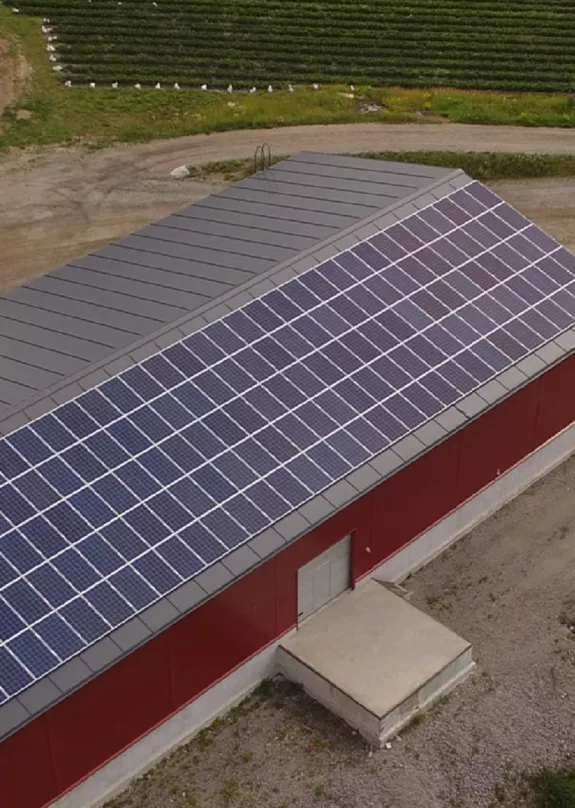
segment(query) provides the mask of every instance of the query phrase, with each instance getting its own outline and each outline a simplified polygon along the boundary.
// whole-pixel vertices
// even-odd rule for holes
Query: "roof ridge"
[[[298,273],[312,268],[327,256],[321,257],[304,267],[310,257],[322,253],[386,216],[396,215],[403,208],[407,208],[400,218],[410,214],[409,205],[428,195],[433,195],[439,187],[446,185],[445,193],[433,198],[438,199],[472,179],[459,168],[433,181],[423,189],[419,189],[345,228],[222,294],[152,333],[138,339],[41,391],[36,395],[5,409],[0,415],[0,437],[9,433],[97,385],[131,365],[181,339],[247,302],[246,295],[257,297],[268,289],[262,289],[254,295],[254,290],[261,286],[269,286],[273,278],[291,269]],[[333,255],[346,248],[342,245]],[[456,180],[460,181],[454,185],[450,184]]]

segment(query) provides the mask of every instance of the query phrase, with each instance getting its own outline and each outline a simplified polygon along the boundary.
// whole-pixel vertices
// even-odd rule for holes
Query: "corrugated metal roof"
[[[301,153],[103,248],[0,297],[0,419],[8,417],[85,370],[110,359],[123,350],[267,272],[411,194],[452,173],[449,169],[309,153]]]

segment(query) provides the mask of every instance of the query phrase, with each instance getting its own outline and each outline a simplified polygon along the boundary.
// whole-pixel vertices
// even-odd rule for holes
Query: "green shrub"
[[[459,168],[480,181],[492,181],[498,179],[523,179],[554,176],[561,177],[575,176],[575,155],[558,155],[482,152],[444,151],[416,151],[414,152],[393,152],[363,153],[362,156],[380,159]]]

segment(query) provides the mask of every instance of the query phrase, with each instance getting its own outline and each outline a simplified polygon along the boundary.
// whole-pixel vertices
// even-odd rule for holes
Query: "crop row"
[[[548,65],[552,54],[564,61],[571,56],[575,56],[575,40],[532,46],[519,55],[510,54],[509,49],[498,42],[485,46],[480,42],[470,40],[465,42],[455,41],[422,45],[418,50],[406,48],[410,40],[395,38],[382,54],[381,49],[370,44],[363,46],[358,54],[357,43],[343,41],[338,44],[338,63],[347,56],[353,57],[357,62],[366,61],[385,64],[391,59],[400,58],[406,63],[426,57],[451,60],[464,58],[468,65],[473,59],[484,60],[486,56],[497,62],[503,60],[517,64],[532,64],[539,60]],[[62,35],[57,46],[61,57],[78,59],[87,55],[107,59],[110,55],[119,54],[129,58],[138,55],[156,58],[159,49],[167,49],[163,59],[171,59],[176,52],[188,52],[192,63],[196,63],[200,55],[221,58],[222,48],[193,35],[180,37],[176,43],[170,38],[157,39],[148,37],[140,38],[136,41],[127,34],[111,43],[103,36],[88,38],[82,35]],[[235,41],[225,48],[225,55],[228,61],[241,55],[261,60],[263,56],[276,59],[285,52],[285,41],[282,37],[271,36],[261,43],[256,52],[249,41]],[[304,39],[296,44],[299,58],[310,57],[316,62],[324,58],[333,59],[333,51],[330,42],[311,43]]]
[[[159,81],[164,89],[169,89],[177,80],[182,88],[188,87],[197,89],[200,83],[207,83],[210,88],[224,87],[226,80],[216,75],[204,75],[195,81],[185,81],[177,74],[154,71],[153,75],[140,72],[135,73],[125,72],[123,80],[118,80],[117,75],[94,75],[90,73],[71,73],[65,77],[72,79],[74,85],[85,85],[94,81],[99,86],[117,83],[121,86],[131,87],[138,83],[144,86],[154,86]],[[498,91],[501,86],[501,80],[469,79],[461,82],[448,75],[402,75],[383,77],[389,84],[412,88],[432,85],[437,88],[447,88]],[[545,93],[558,91],[556,82],[539,81],[535,79],[526,80],[524,74],[504,76],[505,85],[509,92]],[[259,84],[261,90],[267,86],[267,80],[256,74],[238,78],[235,86],[246,89],[255,84]],[[350,78],[344,74],[338,76],[317,74],[316,80],[324,84],[333,83],[347,83]],[[288,80],[285,76],[278,76],[273,85],[276,90],[287,86]],[[355,80],[359,83],[371,84],[374,80],[368,76],[359,75]]]
[[[231,17],[221,17],[214,13],[207,19],[201,14],[186,14],[160,15],[142,14],[141,10],[132,12],[116,6],[112,13],[104,13],[100,10],[89,14],[83,13],[75,14],[71,12],[49,17],[54,24],[72,27],[89,23],[95,26],[119,26],[123,24],[141,27],[150,26],[158,30],[184,25],[197,26],[202,30],[218,29],[222,31],[227,29],[234,33],[241,32],[268,31],[272,27],[287,31],[311,32],[315,30],[338,29],[343,33],[352,33],[357,30],[379,28],[397,24],[408,29],[415,25],[427,25],[448,31],[447,23],[458,28],[487,28],[495,24],[513,29],[518,35],[527,30],[542,33],[548,28],[554,29],[573,22],[574,13],[548,14],[544,12],[522,13],[497,12],[489,14],[475,14],[471,16],[461,8],[452,11],[447,9],[440,15],[432,8],[414,8],[408,13],[403,10],[392,10],[381,16],[367,15],[363,17],[357,14],[352,17],[340,19],[333,15],[322,15],[314,19],[306,18],[304,25],[300,17],[286,18],[276,15],[251,19],[243,15]]]
[[[367,63],[373,70],[391,63],[410,64],[422,64],[426,61],[454,63],[463,68],[482,63],[487,69],[495,69],[502,64],[510,63],[517,67],[531,65],[541,69],[557,71],[557,59],[549,58],[555,54],[565,65],[569,62],[575,62],[575,44],[553,48],[534,48],[517,57],[510,54],[508,49],[495,48],[483,49],[477,44],[464,45],[457,43],[440,49],[422,48],[417,52],[406,48],[404,42],[396,41],[383,56],[373,48],[363,48],[359,54],[357,48],[347,44],[339,46],[337,64],[350,60],[358,65]],[[201,59],[214,59],[231,67],[236,60],[267,62],[276,63],[280,60],[292,60],[281,41],[265,43],[254,52],[249,43],[236,43],[233,48],[226,49],[224,58],[221,49],[199,41],[187,40],[166,44],[163,63],[185,54],[187,65],[199,65]],[[75,42],[60,42],[58,49],[59,57],[65,62],[80,62],[86,59],[105,61],[124,58],[132,60],[139,57],[155,61],[162,44],[150,41],[109,43],[93,41],[87,43],[79,40]],[[298,48],[298,62],[319,63],[327,61],[334,63],[332,51],[326,46],[318,47],[305,43]],[[487,57],[490,65],[484,65]]]
[[[286,13],[296,10],[311,14],[323,12],[327,9],[333,10],[348,11],[350,7],[349,0],[322,0],[312,3],[305,0],[287,0],[287,3],[280,0],[236,0],[232,3],[228,0],[161,0],[157,0],[157,5],[152,7],[152,2],[136,0],[123,0],[124,8],[143,8],[155,13],[198,8],[230,13],[240,9],[282,11]],[[65,10],[71,7],[87,9],[89,12],[103,8],[111,8],[117,5],[117,0],[93,0],[92,9],[88,9],[84,0],[21,0],[22,7],[31,8],[44,8]],[[354,2],[352,8],[359,13],[375,13],[384,12],[390,6],[386,0],[367,0],[367,2]],[[443,0],[439,9],[450,6],[459,7],[464,1],[479,9],[494,7],[490,0]],[[500,8],[540,8],[541,4],[534,0],[508,0],[497,4]],[[546,0],[544,8],[557,8],[570,7],[570,0]],[[425,4],[433,5],[433,0],[412,0],[410,5]]]
[[[352,30],[330,25],[315,29],[302,30],[301,26],[291,29],[275,25],[265,29],[241,27],[233,30],[220,29],[212,34],[210,26],[181,25],[161,28],[145,23],[128,21],[115,25],[111,33],[109,23],[104,20],[90,21],[84,19],[72,24],[65,22],[57,26],[60,38],[67,36],[104,37],[110,42],[130,36],[134,42],[141,38],[153,38],[159,41],[168,37],[187,38],[191,36],[216,43],[220,46],[226,40],[247,39],[254,42],[271,38],[280,38],[296,45],[300,42],[328,40],[336,44],[341,41],[351,41],[363,44],[371,43],[383,52],[393,42],[387,41],[398,36],[407,41],[423,41],[432,48],[441,42],[474,41],[481,42],[486,46],[501,43],[519,46],[524,43],[543,44],[556,42],[573,43],[575,39],[569,28],[561,27],[541,30],[541,26],[519,28],[502,24],[497,26],[497,38],[493,38],[493,26],[478,24],[462,24],[455,30],[438,24],[413,22],[406,24],[391,22],[387,24],[358,26]],[[383,45],[382,36],[386,41]]]
[[[276,21],[267,25],[239,21],[235,24],[219,24],[215,21],[205,22],[174,19],[164,20],[161,25],[153,20],[124,18],[114,21],[111,30],[111,22],[105,17],[88,18],[84,17],[67,18],[53,24],[60,31],[86,30],[107,32],[111,38],[117,31],[131,30],[135,36],[146,31],[159,35],[165,31],[195,31],[206,34],[216,29],[220,36],[264,36],[273,33],[282,33],[290,38],[312,38],[318,35],[330,35],[345,38],[368,35],[376,42],[379,35],[383,35],[392,30],[425,34],[449,36],[454,39],[456,34],[467,34],[485,38],[490,42],[493,38],[493,23],[461,17],[449,28],[434,16],[424,20],[414,16],[406,19],[394,18],[383,20],[356,20],[353,26],[341,26],[332,20],[326,20],[314,25],[289,24]],[[526,35],[543,38],[556,35],[572,36],[570,29],[557,25],[541,27],[541,22],[532,23],[525,21],[519,27],[516,21],[497,20],[497,33],[505,33],[518,39]],[[383,49],[385,43],[378,42]]]
[[[122,21],[146,23],[162,27],[184,23],[197,24],[205,28],[229,25],[240,30],[267,29],[270,25],[308,30],[329,25],[333,27],[344,26],[352,31],[359,27],[382,24],[386,25],[395,22],[407,25],[419,22],[431,23],[443,28],[447,22],[456,25],[474,25],[501,24],[517,25],[519,30],[541,24],[554,26],[573,22],[573,13],[566,11],[560,13],[532,12],[512,12],[502,11],[471,16],[463,9],[445,10],[439,17],[432,7],[416,8],[408,13],[400,10],[390,11],[385,15],[377,16],[372,15],[341,17],[334,15],[320,15],[315,18],[307,18],[303,27],[301,17],[284,17],[280,15],[259,16],[253,21],[243,15],[237,17],[219,16],[215,14],[207,21],[202,14],[174,14],[150,15],[122,10],[117,7],[109,13],[81,14],[51,14],[50,19],[53,23],[60,24],[66,22],[73,23],[87,20],[116,25]]]
[[[398,25],[407,29],[424,25],[448,32],[451,25],[458,29],[490,28],[493,35],[493,26],[501,26],[515,30],[516,34],[526,31],[543,33],[548,29],[552,30],[573,23],[573,14],[556,15],[552,17],[502,14],[491,16],[484,15],[472,17],[462,11],[444,14],[440,18],[430,9],[411,12],[409,16],[404,13],[391,13],[383,17],[356,17],[352,19],[339,20],[331,16],[306,21],[304,26],[299,19],[282,19],[275,17],[250,21],[243,18],[219,19],[215,16],[207,21],[199,15],[169,15],[159,18],[127,14],[117,15],[100,14],[89,17],[78,15],[50,18],[53,24],[72,26],[86,24],[115,26],[130,25],[141,27],[151,26],[160,30],[182,26],[196,27],[202,30],[212,30],[251,33],[257,31],[265,32],[273,28],[293,33],[298,31],[310,35],[315,31],[330,30],[340,30],[342,34],[373,28],[384,29],[391,25]]]
[[[123,71],[122,76],[111,66],[101,66],[88,70],[79,66],[70,69],[67,76],[81,78],[87,82],[93,80],[105,80],[129,83],[138,81],[147,83],[179,81],[183,85],[198,86],[197,81],[208,81],[212,87],[224,87],[228,75],[214,66],[213,71],[205,70],[196,81],[182,82],[181,72],[173,69],[156,69],[128,66]],[[454,86],[453,82],[458,80],[449,71],[436,69],[422,70],[411,68],[395,70],[391,68],[382,72],[381,78],[395,84],[400,80],[419,82],[422,79],[432,77],[444,86]],[[501,74],[509,85],[518,89],[549,87],[551,83],[548,79],[537,76],[527,80],[523,71],[509,71]],[[255,84],[264,90],[268,83],[268,72],[256,66],[252,69],[239,69],[236,88],[247,87]],[[336,73],[332,71],[317,72],[315,77],[318,81],[339,83],[349,81],[351,76],[347,73]],[[466,77],[465,82],[476,88],[486,82],[489,89],[497,89],[497,82],[482,77],[477,78],[472,75]],[[291,76],[291,70],[279,68],[273,86],[279,89],[281,85],[287,85]],[[374,78],[368,74],[356,73],[358,83],[370,83]]]
[[[279,11],[275,12],[267,8],[253,14],[238,10],[233,13],[222,13],[215,9],[210,12],[197,8],[183,8],[171,11],[148,10],[141,6],[133,8],[115,5],[108,8],[97,8],[87,14],[85,8],[69,6],[65,9],[53,9],[42,7],[26,9],[26,12],[35,15],[49,16],[51,20],[87,16],[91,18],[98,16],[117,19],[125,18],[142,19],[150,19],[160,22],[170,19],[196,19],[206,21],[206,14],[211,13],[210,20],[225,21],[225,20],[248,21],[253,15],[260,24],[275,20],[282,22],[297,22],[311,24],[329,19],[339,22],[347,22],[351,24],[359,20],[386,20],[395,16],[409,18],[410,14],[417,16],[434,16],[434,5],[416,2],[407,9],[400,6],[392,6],[380,13],[343,12],[331,9],[326,13],[308,13]],[[506,17],[517,20],[542,20],[568,19],[572,18],[572,10],[568,7],[551,8],[547,7],[508,8],[492,6],[483,10],[473,6],[476,19],[498,20]],[[473,10],[462,1],[455,7],[445,6],[441,11],[441,19],[449,18],[456,19],[463,14],[469,15]]]
[[[415,35],[411,36],[399,31],[391,38],[385,49],[368,37],[361,40],[350,38],[323,37],[317,40],[306,38],[291,40],[287,49],[285,36],[275,31],[260,39],[237,37],[230,41],[221,38],[218,44],[201,32],[183,30],[177,38],[172,35],[147,31],[138,36],[132,31],[115,31],[113,39],[102,31],[92,35],[87,31],[64,31],[60,33],[58,46],[63,54],[66,48],[76,53],[92,50],[103,53],[116,50],[126,54],[137,51],[169,54],[175,47],[188,48],[195,52],[216,52],[228,55],[246,52],[256,55],[267,52],[280,53],[286,50],[291,53],[295,52],[300,56],[306,54],[329,54],[332,58],[337,54],[336,62],[348,53],[370,58],[376,62],[383,62],[396,53],[417,58],[419,54],[460,55],[463,59],[479,54],[495,59],[500,54],[518,61],[542,59],[558,66],[565,66],[569,57],[575,51],[575,38],[564,34],[541,41],[524,41],[521,48],[515,48],[513,39],[500,36],[495,40],[486,42],[480,37],[459,37],[451,40],[446,36],[430,40]]]
[[[410,67],[457,66],[459,73],[471,70],[496,71],[506,66],[518,69],[526,69],[535,63],[529,53],[520,58],[514,57],[505,52],[490,55],[490,61],[486,64],[485,55],[480,52],[455,51],[451,54],[437,53],[406,54],[398,50],[375,63],[374,54],[362,52],[359,56],[352,50],[346,53],[340,52],[337,65],[333,65],[332,53],[311,48],[300,51],[298,65],[292,65],[289,55],[282,50],[271,48],[253,53],[247,47],[238,45],[223,56],[215,49],[208,52],[178,45],[163,55],[162,66],[176,64],[189,69],[200,68],[207,64],[216,63],[225,71],[233,69],[239,59],[246,63],[264,63],[279,67],[282,63],[290,65],[296,71],[305,65],[327,66],[351,68],[356,65],[358,69],[376,70],[395,65],[398,69]],[[120,49],[99,47],[91,45],[80,45],[76,48],[61,50],[64,61],[95,64],[157,64],[157,50],[151,49],[146,50],[138,46]],[[549,68],[549,60],[542,59],[538,69],[539,75],[555,75],[556,71]],[[460,63],[465,57],[465,64]]]
[[[390,8],[386,14],[376,15],[371,14],[361,15],[356,13],[352,15],[322,14],[315,16],[307,16],[303,22],[300,15],[262,14],[253,19],[244,14],[220,15],[213,10],[208,20],[202,12],[150,13],[144,13],[142,9],[126,9],[117,5],[109,10],[99,9],[89,14],[79,8],[76,14],[72,8],[64,12],[36,9],[29,10],[36,14],[49,14],[52,21],[56,23],[86,20],[118,23],[123,20],[134,22],[139,21],[161,26],[186,22],[196,22],[204,27],[231,25],[249,30],[260,28],[265,29],[270,25],[289,26],[310,29],[318,25],[322,27],[327,22],[334,26],[343,25],[354,31],[356,27],[381,23],[386,24],[395,21],[406,24],[413,20],[417,21],[434,22],[438,25],[448,22],[456,24],[498,24],[507,20],[521,29],[525,26],[540,24],[554,24],[573,23],[573,14],[572,10],[548,11],[543,9],[525,10],[492,10],[488,12],[476,13],[470,18],[470,12],[464,8],[444,9],[439,16],[433,6],[414,6],[409,11],[399,8]]]
[[[101,73],[114,74],[116,79],[120,79],[123,72],[147,74],[151,77],[167,72],[176,75],[202,76],[206,74],[216,75],[226,82],[232,67],[236,67],[238,76],[251,76],[260,73],[260,80],[269,80],[269,66],[264,62],[240,63],[214,59],[205,61],[190,74],[189,63],[184,59],[175,58],[172,62],[164,62],[159,67],[152,59],[145,63],[135,60],[69,64],[68,72],[83,70],[95,76]],[[402,75],[430,75],[442,73],[451,75],[462,80],[482,77],[488,80],[487,70],[479,65],[462,68],[456,74],[447,67],[431,61],[427,63],[406,65],[401,63],[390,64],[375,71],[364,65],[358,68],[355,62],[345,60],[341,65],[333,66],[326,64],[318,65],[317,70],[312,66],[302,64],[301,71],[304,76],[309,69],[314,69],[314,77],[320,75],[334,77],[343,76],[347,77],[364,76],[371,80],[374,76],[398,78]],[[294,74],[294,69],[290,61],[279,61],[275,62],[275,79],[289,81]],[[510,63],[497,72],[497,76],[506,76],[525,77],[525,69],[515,67]],[[551,71],[541,70],[533,76],[533,80],[550,82],[556,80],[556,75]]]
[[[517,90],[567,90],[575,83],[575,5],[568,0],[408,0],[313,0],[155,0],[94,0],[17,0],[21,11],[49,18],[58,36],[58,54],[65,69],[59,76],[78,82],[176,82],[191,85],[207,82],[212,85],[296,82],[342,82],[445,86]]]
[[[212,14],[220,16],[233,16],[252,12],[267,16],[299,16],[305,19],[323,15],[327,12],[349,17],[373,15],[384,15],[403,6],[384,2],[373,2],[362,4],[346,2],[339,4],[329,0],[315,4],[300,2],[274,3],[261,1],[252,3],[241,0],[232,3],[228,0],[222,3],[212,2],[177,2],[173,3],[159,2],[156,7],[147,2],[133,2],[126,0],[120,5],[114,0],[93,2],[90,9],[83,0],[37,1],[21,0],[20,7],[28,13],[44,12],[65,14],[75,11],[91,14],[100,12],[124,14],[133,12],[149,16],[159,16],[167,14],[193,13]],[[495,4],[486,0],[482,3],[475,0],[444,0],[438,8],[440,14],[450,9],[457,11],[466,6],[476,9],[479,14],[516,12],[521,13],[544,13],[569,12],[571,8],[570,2],[556,3],[547,1],[544,5],[536,2],[511,2]],[[433,0],[412,0],[409,6],[409,11],[422,7],[434,8]]]
[[[457,82],[461,86],[469,82],[477,87],[481,81],[491,84],[495,81],[478,71],[471,70],[466,74],[455,75],[449,69],[430,66],[426,68],[414,67],[390,67],[376,74],[355,69],[352,75],[344,65],[341,72],[324,67],[313,73],[313,77],[318,81],[338,83],[342,81],[352,81],[351,76],[359,76],[354,81],[370,83],[376,81],[395,83],[410,78],[444,80],[442,84]],[[133,76],[138,80],[158,81],[166,74],[172,80],[182,82],[181,76],[186,74],[185,70],[175,64],[161,69],[137,65],[127,65],[120,71],[117,65],[95,65],[71,66],[67,75],[71,77],[82,75],[88,80],[109,77],[111,81],[126,77]],[[520,88],[535,83],[549,86],[555,83],[555,76],[547,74],[537,74],[531,82],[526,81],[524,71],[517,71],[510,68],[499,72],[497,80],[503,80],[515,87]],[[264,65],[252,65],[239,70],[236,86],[241,86],[242,80],[248,82],[265,86],[269,81],[269,72]],[[198,75],[198,80],[209,80],[212,86],[224,86],[230,73],[215,63],[211,65],[205,65]],[[291,69],[279,66],[276,75],[275,82],[287,82],[293,75]]]
[[[528,56],[517,59],[505,53],[491,56],[488,62],[482,53],[459,52],[452,55],[440,54],[389,54],[385,59],[375,60],[368,54],[341,53],[335,65],[330,53],[312,52],[300,52],[297,64],[290,61],[289,54],[272,50],[252,55],[247,47],[222,56],[216,49],[210,53],[204,53],[187,48],[173,47],[170,51],[163,54],[161,66],[182,70],[185,75],[195,75],[215,66],[223,76],[230,76],[239,65],[265,65],[268,77],[282,69],[287,69],[293,77],[304,77],[309,70],[338,74],[342,71],[351,75],[362,73],[372,76],[381,75],[390,69],[398,71],[412,69],[423,71],[445,68],[453,69],[461,78],[470,73],[487,77],[498,75],[507,68],[516,71],[527,71],[534,68],[534,60]],[[91,65],[112,65],[121,72],[122,65],[133,65],[158,67],[157,52],[137,50],[133,52],[121,51],[102,51],[97,48],[84,47],[63,55],[68,63]],[[537,67],[538,79],[558,79],[557,69],[545,59],[541,59]],[[563,68],[560,75],[566,75]]]

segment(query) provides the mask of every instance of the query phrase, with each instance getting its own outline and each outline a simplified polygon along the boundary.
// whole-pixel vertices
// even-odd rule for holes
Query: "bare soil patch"
[[[521,774],[544,766],[572,765],[575,748],[575,638],[562,616],[571,613],[575,583],[575,458],[572,458],[406,582],[414,603],[473,643],[477,669],[470,679],[394,740],[390,749],[371,750],[345,725],[288,683],[277,681],[169,757],[107,806],[111,808],[308,808],[315,806],[340,806],[346,808],[492,808],[499,805],[522,807]]]
[[[520,180],[491,183],[489,187],[555,238],[570,250],[575,251],[575,179],[554,179]]]
[[[9,42],[5,40],[0,40],[0,116],[6,108],[14,103],[19,97],[30,71],[27,63],[22,55],[15,53]]]
[[[0,39],[0,115],[8,105],[12,103],[14,92],[14,85],[12,73],[13,67],[13,60],[9,53],[9,43]]]

